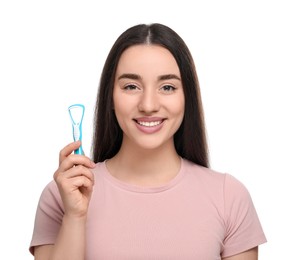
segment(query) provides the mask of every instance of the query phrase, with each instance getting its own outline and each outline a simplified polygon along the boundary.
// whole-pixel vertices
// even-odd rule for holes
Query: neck
[[[154,186],[166,183],[175,177],[179,171],[181,162],[180,158],[176,151],[173,143],[167,143],[167,144],[156,149],[148,149],[131,147],[122,145],[122,146],[118,154],[107,162],[107,167],[112,175],[122,181],[141,186]]]

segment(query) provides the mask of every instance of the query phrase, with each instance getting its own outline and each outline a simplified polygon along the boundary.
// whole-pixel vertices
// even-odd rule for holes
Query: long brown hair
[[[117,121],[113,108],[113,90],[117,66],[122,53],[130,46],[141,44],[153,44],[162,46],[169,50],[174,57],[178,65],[180,71],[185,97],[185,109],[183,122],[174,136],[174,140],[177,153],[182,157],[205,167],[209,167],[208,150],[205,127],[203,109],[199,84],[194,62],[190,52],[186,44],[178,34],[170,28],[162,24],[154,23],[149,25],[141,24],[131,27],[121,34],[112,47],[107,57],[101,76],[97,97],[94,116],[94,125],[92,151],[92,155],[94,162],[101,162],[114,156],[119,150],[121,146],[123,134],[121,129]]]

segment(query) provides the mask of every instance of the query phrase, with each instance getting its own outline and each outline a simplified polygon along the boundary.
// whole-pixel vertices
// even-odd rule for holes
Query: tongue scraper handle
[[[68,109],[72,124],[73,137],[74,141],[78,141],[78,140],[82,141],[82,125],[84,114],[85,109],[84,105],[80,104],[76,104],[69,106],[69,108]],[[84,155],[84,150],[83,152],[82,144],[79,148],[74,151],[75,154]]]

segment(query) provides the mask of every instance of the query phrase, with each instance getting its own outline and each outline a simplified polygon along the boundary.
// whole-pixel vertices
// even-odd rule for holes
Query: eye
[[[160,90],[160,91],[167,92],[172,92],[176,90],[176,88],[174,86],[170,85],[165,85],[161,87]]]
[[[133,84],[127,84],[129,85],[125,85],[123,88],[124,90],[129,91],[135,90],[139,89],[138,86],[137,86]]]

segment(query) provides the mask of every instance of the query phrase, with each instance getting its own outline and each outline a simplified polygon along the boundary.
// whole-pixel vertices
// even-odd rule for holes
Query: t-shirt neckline
[[[181,158],[181,161],[180,168],[176,176],[172,179],[166,183],[158,186],[152,187],[145,187],[127,183],[116,178],[110,173],[106,165],[106,160],[102,163],[103,171],[102,171],[105,178],[113,185],[125,190],[133,192],[142,193],[156,193],[165,191],[170,189],[176,185],[180,182],[184,175],[184,165],[185,163],[183,158]]]

